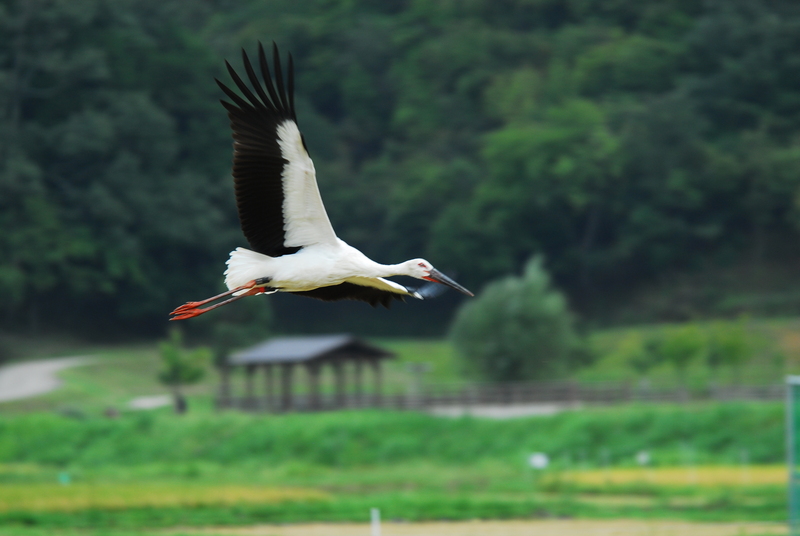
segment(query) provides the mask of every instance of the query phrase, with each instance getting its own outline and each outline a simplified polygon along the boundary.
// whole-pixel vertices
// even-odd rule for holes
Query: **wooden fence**
[[[359,396],[349,393],[342,395],[321,393],[313,411],[343,409],[370,408],[385,408],[403,410],[413,410],[448,407],[547,404],[569,406],[586,405],[590,406],[637,402],[666,402],[681,403],[697,401],[782,400],[785,395],[785,386],[781,384],[712,386],[702,389],[693,389],[677,387],[626,383],[582,383],[566,382],[539,382],[457,385],[435,384],[400,394],[387,394],[381,395],[364,393]],[[221,408],[233,408],[251,411],[278,412],[282,410],[263,397],[228,396],[217,398],[217,405]],[[312,401],[307,395],[296,394],[292,401],[292,411],[312,411]]]

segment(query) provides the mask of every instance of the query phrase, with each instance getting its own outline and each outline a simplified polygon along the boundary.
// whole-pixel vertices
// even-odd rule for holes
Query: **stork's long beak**
[[[471,296],[475,295],[470,291],[456,282],[452,279],[433,268],[429,272],[429,276],[425,278],[431,281],[443,284],[448,286],[466,295]]]

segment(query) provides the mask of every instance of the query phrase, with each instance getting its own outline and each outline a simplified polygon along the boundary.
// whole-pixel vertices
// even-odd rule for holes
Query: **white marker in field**
[[[530,467],[538,470],[542,470],[546,468],[549,464],[549,458],[545,453],[537,452],[529,455],[528,462]]]
[[[748,449],[743,449],[740,451],[741,471],[741,477],[742,485],[750,485],[749,458],[750,458]]]
[[[636,459],[637,463],[641,466],[646,466],[650,464],[651,459],[650,455],[648,451],[639,451],[636,455]]]
[[[370,512],[371,516],[371,536],[381,536],[380,510],[377,508],[371,508]]]

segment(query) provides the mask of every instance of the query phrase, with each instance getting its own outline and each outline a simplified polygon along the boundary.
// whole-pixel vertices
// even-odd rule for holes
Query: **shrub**
[[[161,342],[159,347],[164,367],[159,373],[158,379],[172,389],[175,402],[175,409],[177,413],[184,413],[187,408],[186,401],[182,391],[182,386],[188,385],[199,382],[206,374],[206,365],[209,361],[210,351],[205,348],[201,348],[189,351],[184,349],[182,335],[178,329],[172,329],[170,333],[170,340]]]
[[[706,360],[709,367],[716,373],[721,366],[728,366],[738,378],[738,372],[741,366],[748,358],[752,357],[753,352],[746,328],[744,317],[733,323],[716,322],[711,326],[708,336],[708,346]]]
[[[660,342],[657,338],[652,336],[643,337],[635,333],[630,335],[622,341],[624,345],[622,349],[626,356],[626,362],[639,376],[643,377],[647,375],[650,370],[659,365],[662,358],[659,352],[659,346]]]
[[[459,310],[451,330],[450,336],[457,351],[464,359],[469,371],[490,381],[501,381],[545,379],[561,376],[585,359],[587,354],[574,328],[574,320],[561,293],[553,288],[539,256],[528,262],[522,277],[508,277],[488,285],[478,298],[467,303]]]
[[[658,352],[660,355],[661,359],[672,364],[682,384],[686,382],[686,371],[689,365],[706,351],[707,347],[707,342],[705,337],[701,330],[695,325],[689,324],[673,330],[665,334],[658,347]]]

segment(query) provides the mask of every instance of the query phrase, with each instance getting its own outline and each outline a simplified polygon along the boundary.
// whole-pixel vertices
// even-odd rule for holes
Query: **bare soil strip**
[[[786,525],[773,523],[697,523],[656,520],[514,520],[502,521],[437,522],[425,523],[382,523],[381,536],[749,536],[784,535],[788,534]],[[202,533],[223,536],[371,536],[370,524],[344,524],[331,524],[262,525],[245,527],[205,529]]]

